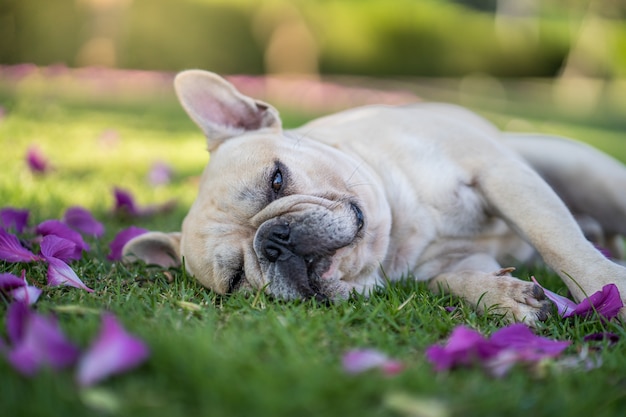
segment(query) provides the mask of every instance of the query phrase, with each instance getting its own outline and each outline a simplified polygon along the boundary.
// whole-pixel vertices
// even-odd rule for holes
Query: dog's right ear
[[[132,239],[125,244],[122,251],[123,259],[126,262],[133,262],[141,260],[150,265],[158,265],[167,268],[181,266],[180,246],[181,234],[180,232],[173,233],[149,232],[140,235]]]
[[[247,131],[254,131],[264,129],[275,130],[278,134],[283,127],[277,110],[268,104],[243,95],[231,84],[220,76],[210,72],[198,70],[189,70],[179,73],[176,77],[174,83],[176,92],[183,107],[194,122],[200,127],[207,137],[209,151],[215,150],[221,143],[229,138],[240,135]]]

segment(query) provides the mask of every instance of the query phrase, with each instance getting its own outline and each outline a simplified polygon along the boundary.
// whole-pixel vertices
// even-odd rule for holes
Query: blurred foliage
[[[456,76],[479,72],[499,76],[552,76],[561,74],[564,68],[573,68],[583,76],[602,77],[621,77],[626,75],[626,26],[622,20],[626,6],[619,0],[297,0],[0,0],[0,64],[31,62],[39,65],[62,64],[70,66],[98,65],[126,68],[170,70],[198,67],[225,73],[295,72],[378,75]]]

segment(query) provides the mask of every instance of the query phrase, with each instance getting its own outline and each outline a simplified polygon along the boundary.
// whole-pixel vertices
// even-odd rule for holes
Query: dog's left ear
[[[158,265],[167,268],[180,266],[181,262],[180,247],[181,233],[177,232],[175,233],[147,232],[132,239],[125,244],[122,252],[124,261],[129,262],[133,262],[141,260],[151,265]]]
[[[279,133],[283,127],[277,110],[268,104],[251,98],[242,94],[230,83],[216,74],[210,72],[198,70],[189,70],[179,73],[176,77],[174,83],[176,92],[183,107],[191,118],[204,132],[207,138],[209,151],[215,150],[221,143],[232,137],[240,135],[247,131],[254,131],[264,129],[274,130]]]

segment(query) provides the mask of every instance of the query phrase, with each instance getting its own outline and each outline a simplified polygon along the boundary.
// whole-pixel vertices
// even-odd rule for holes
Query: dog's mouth
[[[333,274],[335,267],[333,263],[337,251],[353,244],[358,238],[365,222],[361,209],[355,203],[348,203],[346,208],[338,213],[327,210],[316,209],[294,215],[288,214],[267,220],[258,228],[254,242],[254,248],[269,291],[273,295],[284,299],[313,298],[324,303],[334,294],[329,294],[329,281],[339,279]]]

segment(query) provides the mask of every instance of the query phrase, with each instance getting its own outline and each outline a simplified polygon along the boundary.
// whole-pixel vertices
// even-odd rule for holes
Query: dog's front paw
[[[534,283],[522,281],[512,277],[496,274],[494,281],[495,286],[491,297],[486,297],[485,304],[491,303],[491,306],[486,306],[489,311],[493,311],[505,315],[506,318],[512,321],[522,322],[533,327],[539,322],[544,321],[548,318],[552,309],[552,304],[547,298],[542,288]]]

